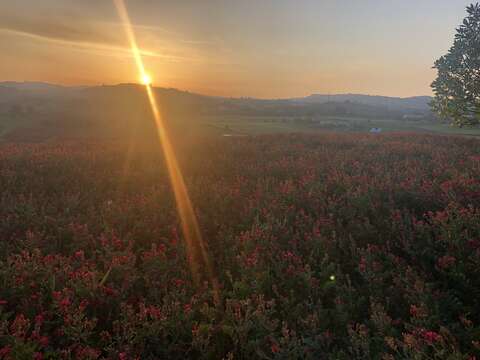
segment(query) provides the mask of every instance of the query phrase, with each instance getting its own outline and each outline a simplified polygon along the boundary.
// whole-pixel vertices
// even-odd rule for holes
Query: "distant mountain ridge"
[[[151,109],[143,85],[135,84],[127,84],[92,86],[66,86],[36,82],[0,82],[0,138],[14,140],[79,137],[90,138],[104,138],[108,137],[127,138],[133,133],[146,137],[156,133],[151,121]],[[397,98],[354,94],[325,95],[316,94],[301,98],[281,99],[230,98],[203,95],[176,89],[155,87],[154,91],[164,117],[171,127],[176,128],[182,133],[195,130],[204,118],[215,119],[221,123],[222,119],[235,119],[239,122],[248,122],[254,120],[262,122],[275,121],[279,123],[307,123],[314,127],[325,119],[334,122],[347,118],[361,120],[430,121],[435,118],[429,107],[430,97]]]
[[[400,98],[402,97],[391,97],[374,95],[354,94],[335,94],[331,95],[319,94],[312,94],[312,95],[302,98],[296,100],[300,102],[318,103],[337,102],[352,102],[375,106],[390,107],[395,109],[406,108],[425,110],[429,108],[429,104],[432,99],[430,96],[419,96]]]
[[[432,99],[430,96],[396,97],[392,97],[377,95],[353,94],[314,94],[304,97],[277,99],[266,99],[238,97],[223,97],[206,95],[170,88],[155,87],[156,92],[183,95],[190,97],[199,97],[204,99],[208,99],[224,101],[243,102],[250,101],[261,103],[278,103],[291,102],[301,104],[310,104],[341,103],[349,102],[378,107],[382,107],[391,108],[397,110],[405,109],[427,111],[429,110],[429,104]],[[14,89],[20,92],[24,92],[30,95],[57,95],[61,94],[65,95],[75,93],[80,90],[99,91],[114,91],[120,88],[138,88],[142,86],[137,84],[99,85],[95,86],[66,86],[48,83],[38,82],[19,82],[7,81],[5,82],[0,82],[1,91],[0,96],[6,93],[6,89]]]
[[[54,84],[43,82],[28,81],[22,82],[8,81],[4,81],[6,82],[0,82],[0,86],[8,87],[10,88],[14,88],[18,90],[37,91],[47,91],[53,89],[67,88],[66,86]]]

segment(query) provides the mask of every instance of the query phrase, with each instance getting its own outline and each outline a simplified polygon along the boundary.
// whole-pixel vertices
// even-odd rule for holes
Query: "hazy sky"
[[[134,26],[138,42],[144,53],[144,60],[156,86],[174,87],[214,95],[272,97],[302,96],[312,93],[339,93],[348,92],[402,96],[430,94],[430,84],[436,74],[431,68],[434,60],[446,52],[452,43],[455,27],[459,25],[465,15],[465,8],[471,1],[453,0],[145,0],[125,0]],[[137,82],[137,72],[112,0],[0,0],[0,80],[30,80],[69,84],[91,84]]]

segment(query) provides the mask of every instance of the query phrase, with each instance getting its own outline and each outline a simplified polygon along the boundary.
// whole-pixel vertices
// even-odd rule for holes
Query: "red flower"
[[[111,296],[115,294],[115,290],[113,288],[106,286],[104,286],[103,289],[104,294],[108,296]]]
[[[365,272],[367,268],[367,260],[363,257],[362,257],[358,266],[360,272]]]
[[[480,239],[469,239],[471,240],[467,240],[469,241],[467,242],[470,247],[474,249],[480,248]]]
[[[86,307],[87,307],[89,303],[88,300],[84,299],[85,300],[82,300],[79,306],[79,309],[82,311],[84,311]]]
[[[278,353],[280,350],[277,344],[276,343],[272,343],[271,348],[272,353]]]
[[[76,259],[80,260],[84,260],[84,252],[83,250],[80,250],[76,251],[74,255]]]
[[[49,338],[46,336],[41,336],[39,339],[39,343],[44,347],[48,346],[49,342]]]
[[[185,281],[181,279],[173,279],[172,281],[175,287],[182,287],[185,283]]]
[[[42,313],[35,316],[35,324],[40,325],[44,322],[44,316]]]
[[[22,314],[18,314],[15,318],[13,322],[10,327],[11,329],[12,335],[18,338],[21,338],[25,336],[29,326],[29,320]]]
[[[437,266],[441,269],[446,269],[450,267],[455,264],[456,260],[456,258],[452,256],[446,255],[437,260]]]
[[[60,305],[63,309],[64,308],[68,307],[71,303],[70,299],[69,298],[65,298],[61,300]]]
[[[423,333],[423,336],[424,340],[431,344],[432,344],[441,340],[443,338],[439,334],[433,331],[427,331]]]
[[[11,351],[11,347],[10,346],[6,346],[1,348],[0,349],[0,358],[3,357],[7,356],[10,352]]]

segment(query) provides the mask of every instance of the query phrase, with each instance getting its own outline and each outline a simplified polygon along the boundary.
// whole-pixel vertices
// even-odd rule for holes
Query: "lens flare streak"
[[[218,305],[220,302],[220,294],[218,281],[214,273],[205,244],[202,238],[198,223],[185,183],[183,176],[176,158],[173,146],[170,140],[166,126],[152,88],[150,77],[145,68],[135,36],[124,0],[113,0],[126,33],[137,68],[139,72],[139,78],[145,87],[155,123],[159,140],[163,151],[179,215],[186,244],[187,257],[194,281],[199,285],[201,272],[206,275],[213,288],[214,300]]]

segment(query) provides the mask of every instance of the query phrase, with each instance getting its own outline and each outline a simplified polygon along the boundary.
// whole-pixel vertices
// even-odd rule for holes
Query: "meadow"
[[[341,132],[368,133],[371,128],[381,128],[383,132],[409,132],[479,137],[480,130],[478,126],[459,128],[446,123],[429,119],[415,120],[386,118],[377,118],[353,116],[331,116],[325,115],[303,116],[286,116],[224,115],[207,115],[198,117],[196,121],[200,128],[211,133],[228,133],[240,135],[245,135],[287,133],[321,133],[326,131]]]
[[[173,196],[160,149],[154,144],[126,144],[115,142],[91,142],[1,143],[0,154],[0,359],[437,359],[472,360],[480,357],[480,147],[477,139],[423,134],[284,134],[237,137],[207,137],[177,144],[179,160],[221,292],[219,302],[205,273],[198,274],[204,281],[194,284]]]

